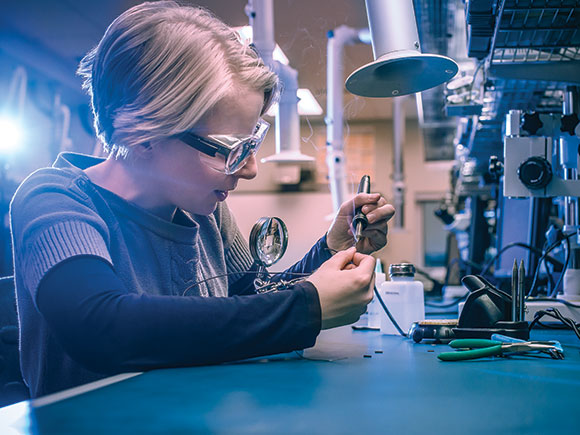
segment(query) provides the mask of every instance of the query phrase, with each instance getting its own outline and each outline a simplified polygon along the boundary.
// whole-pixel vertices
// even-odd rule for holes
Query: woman
[[[96,130],[110,157],[105,160],[77,154],[62,154],[51,168],[40,169],[24,181],[10,204],[21,341],[21,369],[33,397],[93,381],[114,373],[221,362],[312,347],[320,330],[356,321],[371,299],[374,259],[367,254],[386,245],[387,221],[395,211],[379,194],[362,194],[344,204],[328,232],[288,273],[312,273],[307,280],[286,291],[255,295],[253,267],[248,248],[224,201],[240,179],[253,179],[257,172],[255,154],[269,127],[261,118],[277,93],[278,79],[261,61],[253,49],[239,41],[234,31],[203,9],[164,1],[134,6],[114,20],[99,43],[82,61],[79,70],[91,98]],[[353,207],[363,206],[370,224],[356,252],[350,227]]]

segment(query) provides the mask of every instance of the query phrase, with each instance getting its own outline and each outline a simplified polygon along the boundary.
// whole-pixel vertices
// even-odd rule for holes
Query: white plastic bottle
[[[379,289],[379,293],[384,303],[389,311],[396,321],[403,332],[407,333],[413,322],[425,320],[424,293],[423,284],[419,281],[414,281],[415,267],[409,263],[390,264],[389,271],[390,281],[384,282]],[[380,323],[380,329],[382,334],[400,334],[381,306]]]
[[[368,305],[366,311],[353,326],[356,329],[367,329],[380,330],[380,317],[383,310],[375,295]],[[380,289],[382,284],[386,281],[386,276],[383,272],[382,266],[380,260],[377,258],[375,269],[375,288]]]
[[[377,299],[374,294],[372,300],[367,307],[368,323],[368,328],[379,330],[381,325],[381,313],[384,312]],[[375,288],[380,289],[383,283],[386,282],[386,276],[383,272],[382,266],[380,261],[381,260],[377,259],[375,269]]]

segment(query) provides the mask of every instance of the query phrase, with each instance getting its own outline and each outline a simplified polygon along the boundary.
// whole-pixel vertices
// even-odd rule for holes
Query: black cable
[[[426,271],[416,266],[414,266],[417,274],[421,275],[428,279],[433,285],[432,292],[435,292],[435,294],[441,294],[444,286],[441,282],[434,278]]]
[[[576,235],[576,233],[572,233],[567,235],[562,239],[555,242],[549,247],[546,249],[538,261],[531,287],[526,296],[526,299],[528,299],[534,290],[541,266],[542,262],[552,250],[556,249],[564,240],[568,240],[571,237]]]
[[[541,310],[535,313],[534,319],[529,326],[529,331],[545,316],[551,317],[556,319],[560,321],[569,328],[573,330],[577,337],[580,339],[580,325],[573,320],[565,317],[555,308],[548,308],[545,310]]]
[[[408,335],[404,332],[402,330],[388,309],[382,299],[375,285],[374,287],[374,292],[380,304],[392,323],[393,325],[397,330],[401,336],[406,337]]]
[[[533,276],[532,285],[531,283],[530,289],[526,295],[526,299],[530,297],[534,290],[539,276],[540,268],[541,270],[541,265],[545,255],[553,250],[557,247],[558,247],[561,242],[560,240],[549,247],[541,257],[539,258],[537,266]]]
[[[563,279],[565,273],[569,264],[569,262],[571,254],[571,249],[570,242],[568,238],[565,239],[566,243],[566,257],[564,265],[559,278],[554,287],[550,292],[547,297],[553,298],[557,295],[559,286]]]
[[[444,287],[448,286],[451,273],[453,265],[457,264],[460,268],[460,261],[461,261],[460,257],[458,257],[451,259],[447,264],[446,268],[446,272],[443,285]]]
[[[441,311],[443,312],[435,311],[430,311],[425,314],[428,314],[445,315],[457,315],[459,311],[455,310],[453,311]]]
[[[425,301],[425,306],[427,306],[435,308],[448,308],[458,304],[463,301],[467,299],[469,293],[461,297],[456,298],[452,301],[448,303],[441,304],[437,304],[430,302]]]
[[[549,295],[552,294],[553,288],[554,290],[554,285],[553,276],[552,276],[555,272],[555,267],[553,267],[551,271],[549,268],[549,265],[546,265],[547,273],[547,280],[548,290],[550,291],[545,292]]]
[[[562,324],[552,324],[544,323],[538,320],[536,324],[537,325],[543,327],[541,328],[550,329],[561,329],[559,330],[565,329],[569,329],[566,325]]]
[[[501,254],[502,254],[508,249],[515,247],[521,247],[529,250],[537,254],[543,256],[540,258],[545,258],[553,264],[560,266],[563,266],[560,261],[552,257],[545,257],[545,253],[541,250],[530,245],[524,243],[518,242],[513,242],[506,245],[502,248],[483,266],[481,270],[480,275],[485,276],[493,264]]]
[[[547,295],[551,294],[553,287],[554,287],[553,274],[556,270],[555,266],[553,266],[551,271],[548,264],[545,265],[546,269],[547,273],[546,272],[547,278],[547,289],[546,293]],[[543,253],[544,252],[548,246],[548,242],[549,241],[545,240],[542,249]]]

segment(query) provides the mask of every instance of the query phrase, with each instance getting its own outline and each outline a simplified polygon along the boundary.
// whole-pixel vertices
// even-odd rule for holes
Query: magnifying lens
[[[288,234],[286,226],[280,218],[276,217],[261,217],[254,225],[251,231],[249,239],[249,245],[251,254],[255,262],[259,267],[258,273],[254,282],[259,293],[271,291],[275,288],[271,286],[267,278],[268,273],[266,268],[271,266],[280,260],[286,251],[288,242]]]
[[[269,267],[279,261],[282,257],[287,249],[288,235],[286,226],[280,218],[276,217],[262,217],[254,225],[250,234],[250,252],[255,262],[262,267]]]

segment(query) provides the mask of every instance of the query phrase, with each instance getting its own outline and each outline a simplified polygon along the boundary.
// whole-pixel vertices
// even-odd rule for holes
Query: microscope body
[[[570,240],[570,263],[564,276],[564,298],[580,301],[580,222],[578,210],[578,197],[580,197],[580,182],[578,175],[580,144],[580,125],[576,114],[523,114],[518,110],[511,110],[506,118],[504,144],[504,195],[508,197],[557,197],[562,203],[563,234]]]
[[[521,128],[518,122],[521,116],[521,111],[513,110],[507,115],[506,126],[506,134],[504,138],[504,195],[510,197],[580,197],[580,182],[577,178],[580,137],[559,131],[558,124],[559,115],[546,115],[541,117],[542,128],[529,127],[528,131]],[[540,135],[530,134],[530,130],[535,133],[545,133]]]

